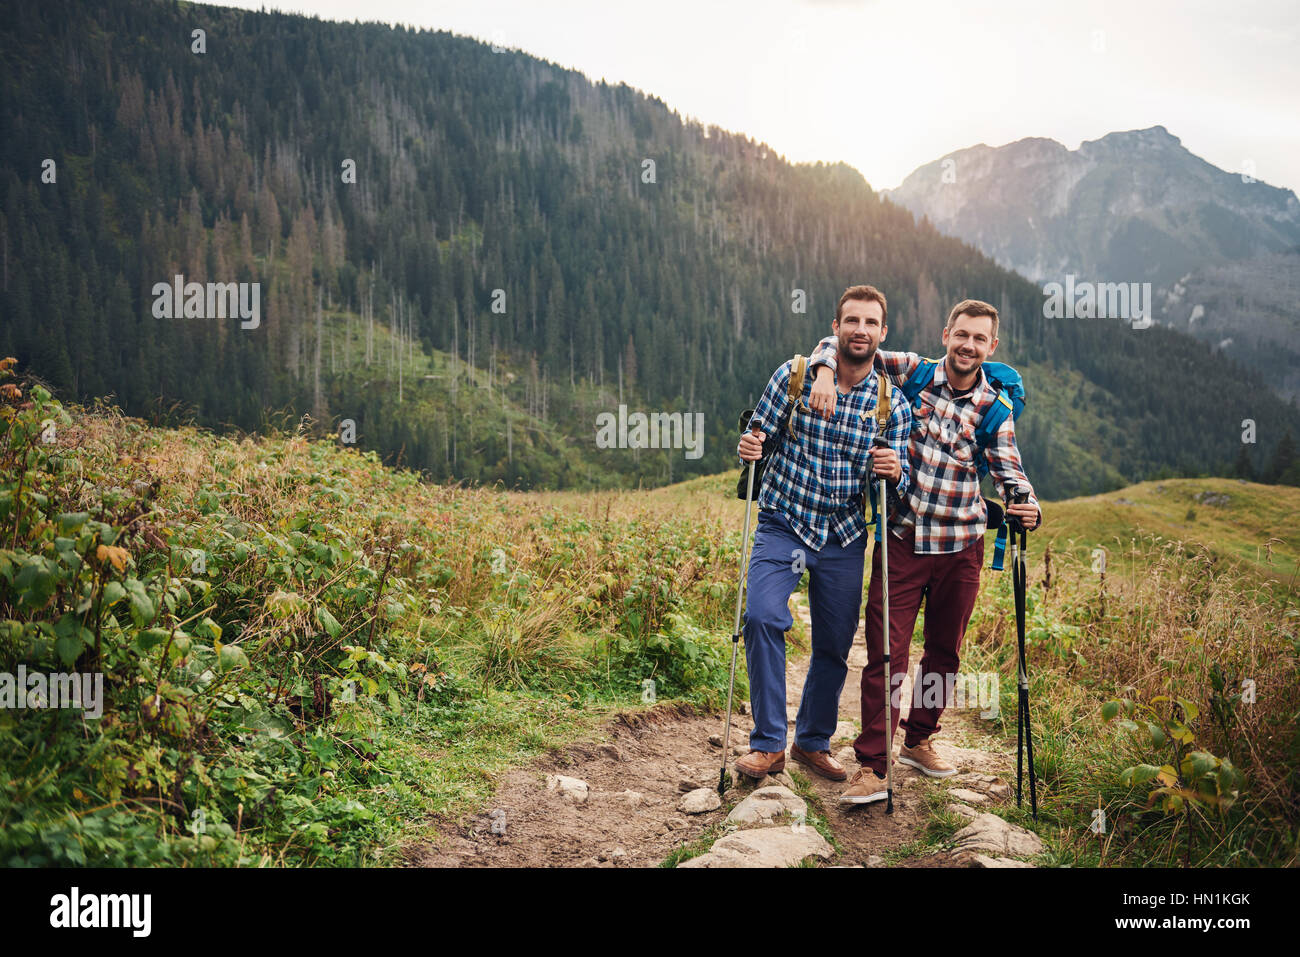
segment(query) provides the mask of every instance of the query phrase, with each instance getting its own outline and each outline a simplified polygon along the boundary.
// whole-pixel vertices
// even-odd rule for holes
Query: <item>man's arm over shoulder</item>
[[[819,341],[809,358],[809,373],[815,376],[819,366],[826,366],[834,372],[837,366],[838,340],[833,336],[828,336]]]
[[[922,359],[918,354],[909,352],[877,351],[874,364],[874,368],[885,373],[896,384],[900,384],[908,378]],[[834,372],[837,368],[838,340],[833,335],[821,339],[808,360],[810,372],[815,376],[820,367],[825,366]]]
[[[877,370],[885,373],[895,385],[902,385],[912,374],[922,360],[918,353],[877,350],[874,366]]]

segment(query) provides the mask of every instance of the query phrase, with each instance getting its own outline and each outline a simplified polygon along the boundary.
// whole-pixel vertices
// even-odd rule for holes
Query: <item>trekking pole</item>
[[[1008,516],[1012,549],[1012,574],[1017,626],[1018,656],[1017,772],[1017,807],[1022,804],[1023,758],[1026,751],[1028,756],[1030,785],[1031,811],[1035,820],[1037,819],[1036,797],[1036,775],[1034,765],[1030,719],[1025,638],[1026,596],[1027,589],[1025,561],[1026,533],[1020,520],[1013,516]],[[1017,491],[1011,498],[1012,504],[1022,504],[1029,498],[1027,493]]]
[[[746,555],[749,538],[749,531],[756,461],[750,461],[748,473],[745,517],[740,552],[739,574],[735,618],[732,639],[733,645],[730,669],[730,676],[723,741],[722,763],[717,791],[721,796],[726,790],[727,777],[726,773],[729,750],[730,721],[732,709],[738,647],[741,634],[741,622],[743,599],[746,581]],[[747,431],[749,421],[753,414],[750,410],[742,415],[742,429]]]
[[[882,475],[878,485],[878,526],[881,560],[885,701],[885,747],[887,798],[886,814],[893,814],[892,762],[892,727],[890,657],[889,602],[887,549],[888,530],[887,517],[887,491],[886,480]],[[877,431],[872,444],[877,448],[887,448],[888,444],[883,434],[890,416],[890,398],[887,377],[881,375],[878,380],[878,396],[876,408]]]

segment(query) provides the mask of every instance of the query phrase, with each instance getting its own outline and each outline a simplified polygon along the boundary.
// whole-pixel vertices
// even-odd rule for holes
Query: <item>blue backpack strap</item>
[[[983,415],[979,424],[975,430],[974,437],[981,452],[990,444],[1003,422],[1013,413],[1013,403],[1006,391],[1000,390],[997,394],[996,400]]]
[[[974,434],[978,450],[977,473],[980,479],[989,472],[987,461],[983,453],[1001,425],[1013,411],[1011,400],[1004,391],[1000,391],[996,401],[984,415]],[[998,528],[991,569],[1001,571],[1004,566],[1004,555],[1007,538],[1007,526],[1004,521]]]
[[[992,570],[1002,571],[1004,566],[1004,557],[1008,534],[1008,527],[1004,522],[998,529],[995,541],[994,554],[993,561],[991,566]]]
[[[983,453],[1007,418],[1017,414],[1012,395],[1004,385],[1000,377],[986,376],[990,386],[996,390],[996,400],[984,414],[975,431],[975,438],[979,455],[977,463],[977,473],[981,479],[989,471],[987,461]],[[990,569],[998,571],[1003,570],[1008,528],[1004,520],[998,527],[995,542],[993,560]]]
[[[909,403],[914,405],[922,391],[933,382],[934,372],[938,364],[938,360],[924,358],[920,358],[917,366],[907,380],[897,388],[907,397]]]

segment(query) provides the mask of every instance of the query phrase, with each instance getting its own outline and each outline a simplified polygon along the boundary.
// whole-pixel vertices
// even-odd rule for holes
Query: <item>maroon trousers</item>
[[[926,601],[923,654],[920,664],[919,687],[952,687],[948,676],[958,673],[960,646],[976,600],[983,557],[983,537],[962,551],[948,554],[914,554],[914,533],[909,527],[901,539],[887,533],[888,545],[892,685],[890,743],[900,722],[901,686],[908,669],[911,637],[923,597]],[[886,772],[882,586],[880,568],[880,547],[874,548],[865,627],[868,662],[862,673],[861,697],[863,730],[853,745],[859,762],[883,776]],[[940,730],[939,719],[944,709],[942,699],[937,707],[921,706],[914,700],[904,727],[906,746],[911,747]]]

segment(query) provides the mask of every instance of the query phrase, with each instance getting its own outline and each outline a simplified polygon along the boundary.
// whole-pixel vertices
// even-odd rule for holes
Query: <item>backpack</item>
[[[996,394],[996,400],[984,414],[974,434],[979,454],[977,458],[977,474],[980,481],[989,471],[984,452],[1009,414],[1016,420],[1026,404],[1026,394],[1021,374],[1011,366],[1000,362],[985,362],[982,366],[987,381]],[[934,372],[940,360],[922,358],[911,375],[899,388],[913,404],[914,409],[919,408],[921,394],[933,381]],[[985,498],[989,516],[988,527],[997,529],[992,570],[1002,570],[1008,530],[1001,505]]]
[[[807,366],[807,358],[797,353],[792,359],[791,371],[787,388],[790,411],[786,418],[783,428],[779,430],[770,448],[766,449],[763,458],[753,463],[754,467],[754,485],[755,493],[760,489],[765,465],[780,447],[786,433],[793,435],[793,410],[797,403],[801,401]],[[742,468],[737,482],[736,493],[738,499],[743,500],[747,499],[748,483],[748,464]],[[741,432],[749,431],[749,422],[755,410],[748,410],[741,415]]]

